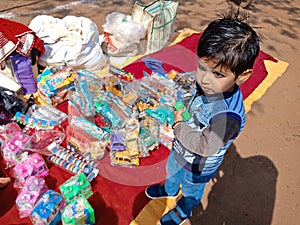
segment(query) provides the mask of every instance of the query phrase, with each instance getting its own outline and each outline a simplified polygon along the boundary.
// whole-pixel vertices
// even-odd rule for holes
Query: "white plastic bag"
[[[132,19],[130,15],[126,15],[118,12],[112,12],[106,16],[106,23],[102,26],[104,31],[114,36],[115,39],[122,44],[127,47],[140,42],[141,39],[145,37],[146,32],[144,27],[141,22],[136,22],[132,21]]]

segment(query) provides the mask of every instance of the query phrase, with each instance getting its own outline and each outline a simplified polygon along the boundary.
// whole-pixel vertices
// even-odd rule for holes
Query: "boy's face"
[[[217,94],[221,93],[233,91],[234,87],[235,82],[236,84],[236,79],[235,74],[231,72],[229,68],[219,66],[215,68],[216,64],[213,60],[206,58],[200,58],[198,62],[198,66],[195,79],[196,79],[196,81],[202,89],[206,96],[207,95]]]

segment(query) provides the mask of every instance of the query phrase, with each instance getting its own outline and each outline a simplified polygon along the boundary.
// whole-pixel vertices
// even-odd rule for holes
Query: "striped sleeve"
[[[211,125],[205,128],[201,132],[192,128],[184,122],[180,122],[174,129],[174,135],[183,146],[189,151],[205,157],[210,156],[214,154],[222,147],[223,147],[226,142],[232,139],[236,138],[239,133],[240,129],[240,121],[236,118],[229,116],[215,116],[211,121]]]

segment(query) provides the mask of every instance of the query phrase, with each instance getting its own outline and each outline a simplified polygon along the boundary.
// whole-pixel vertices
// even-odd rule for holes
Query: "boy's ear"
[[[250,76],[251,75],[253,71],[252,69],[249,69],[245,71],[240,75],[236,78],[236,84],[239,85],[243,84]]]

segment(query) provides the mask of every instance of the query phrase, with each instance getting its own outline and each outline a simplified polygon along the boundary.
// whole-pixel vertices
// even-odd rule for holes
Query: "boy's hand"
[[[182,114],[183,113],[185,109],[183,108],[177,111],[176,109],[174,112],[174,123],[179,121],[183,121]]]

